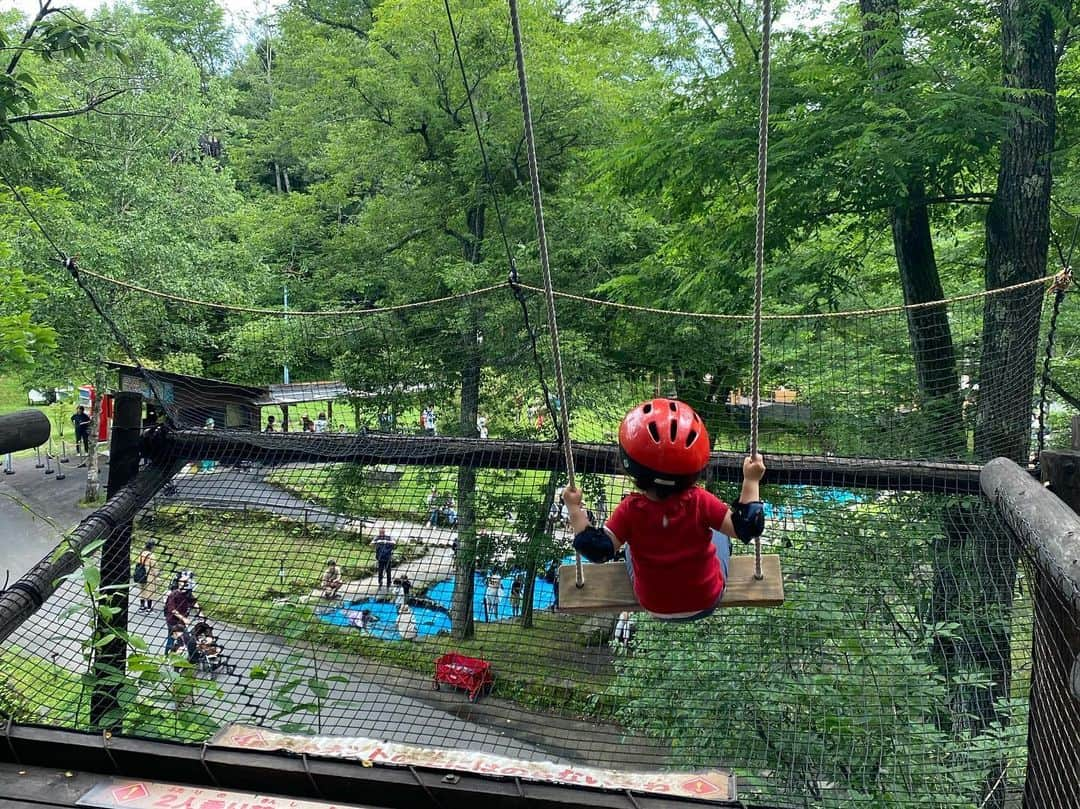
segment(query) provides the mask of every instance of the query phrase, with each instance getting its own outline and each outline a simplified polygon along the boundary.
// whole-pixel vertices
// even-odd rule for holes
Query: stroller
[[[235,666],[229,662],[230,658],[224,652],[224,645],[218,641],[210,624],[206,620],[202,620],[195,624],[191,632],[195,647],[194,662],[199,670],[215,676],[219,670],[223,670],[228,675],[232,675],[235,670]]]

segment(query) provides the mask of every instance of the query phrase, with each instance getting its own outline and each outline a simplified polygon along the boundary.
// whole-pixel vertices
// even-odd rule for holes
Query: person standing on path
[[[396,601],[399,608],[407,606],[409,596],[412,586],[412,584],[408,576],[403,574],[397,581],[399,588],[399,592]]]
[[[155,543],[149,539],[145,544],[138,558],[133,576],[133,580],[139,585],[139,595],[140,605],[138,609],[140,613],[152,611],[158,582],[158,568],[154,551]]]
[[[177,578],[175,585],[166,598],[164,611],[167,630],[166,649],[166,655],[172,650],[174,634],[178,629],[182,639],[190,654],[194,652],[194,641],[188,631],[188,626],[192,617],[198,616],[200,609],[193,591],[194,584],[192,575],[190,571],[182,571]]]
[[[510,590],[510,603],[512,615],[516,618],[521,612],[524,591],[524,578],[521,573],[517,573],[513,578]]]
[[[498,613],[501,590],[501,579],[496,573],[492,573],[487,580],[483,602],[486,623],[494,620],[498,620]]]
[[[79,405],[75,413],[70,417],[74,427],[76,454],[83,454],[89,455],[89,431],[91,419],[83,405]],[[82,453],[80,453],[80,442],[83,448]]]
[[[389,589],[391,585],[391,575],[395,542],[383,527],[374,541],[375,554],[377,565],[378,589],[382,588],[383,577],[385,572],[386,587]]]
[[[422,432],[427,435],[433,436],[437,436],[437,417],[434,405],[430,403],[422,410],[421,419]]]

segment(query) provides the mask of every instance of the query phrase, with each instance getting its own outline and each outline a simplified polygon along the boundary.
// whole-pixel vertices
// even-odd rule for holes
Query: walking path
[[[300,649],[264,632],[217,623],[218,634],[235,669],[234,675],[218,674],[218,686],[199,691],[196,708],[211,715],[215,727],[228,722],[266,719],[271,726],[296,721],[322,734],[361,735],[405,743],[479,751],[537,760],[562,760],[617,767],[621,760],[661,759],[661,752],[647,741],[625,738],[618,727],[579,722],[549,713],[535,714],[514,703],[491,698],[472,705],[457,691],[432,691],[430,675],[313,648]],[[0,479],[0,523],[12,528],[2,549],[2,564],[20,575],[54,548],[61,534],[91,512],[76,505],[85,487],[85,476],[69,468],[67,480],[59,482],[41,475],[32,458],[16,460],[16,475]],[[307,502],[264,481],[261,472],[231,470],[178,477],[176,492],[165,500],[230,509],[252,508],[292,518],[306,514],[309,522],[345,530],[358,530],[359,521]],[[71,609],[83,599],[79,586],[67,582],[13,635],[8,644],[80,675],[86,668],[83,644],[90,630],[86,612]],[[397,566],[394,575],[407,574],[418,589],[452,575],[454,531],[406,522],[377,520],[363,523],[369,536],[383,526],[398,540],[418,542],[429,548],[427,556]],[[268,660],[291,660],[306,668],[303,680],[288,696],[295,703],[320,703],[321,711],[282,716],[280,681],[250,678],[251,668]],[[161,648],[165,634],[159,609],[148,614],[130,613],[130,629],[154,650]],[[345,584],[341,594],[348,599],[361,599],[378,592],[375,577]],[[325,682],[329,675],[340,675],[346,682],[328,681],[329,693],[318,701],[307,680],[315,674]],[[40,518],[27,517],[21,502],[55,522],[56,529]]]
[[[46,468],[36,469],[36,456],[31,455],[13,458],[14,475],[0,474],[0,524],[5,529],[0,543],[0,588],[4,585],[5,575],[9,576],[9,583],[16,581],[57,545],[65,532],[91,513],[91,509],[78,505],[85,493],[86,469],[77,467],[84,460],[72,454],[65,465],[50,460],[51,475],[44,474]],[[102,462],[100,470],[102,492],[106,489],[109,466]],[[58,480],[58,470],[62,470],[63,477]]]

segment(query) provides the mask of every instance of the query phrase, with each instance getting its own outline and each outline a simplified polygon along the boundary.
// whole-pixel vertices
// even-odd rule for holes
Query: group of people
[[[428,510],[427,522],[433,527],[437,527],[441,525],[449,527],[456,527],[458,519],[454,499],[451,495],[447,494],[440,495],[436,487],[432,487],[425,500]]]
[[[377,571],[378,589],[382,589],[384,582],[386,587],[390,589],[396,543],[386,529],[382,527],[373,542]],[[320,579],[318,588],[321,592],[322,599],[335,600],[339,598],[339,592],[344,583],[342,571],[336,559],[331,558],[326,561],[326,566]],[[408,578],[403,576],[404,581],[408,582]]]
[[[305,414],[301,416],[301,432],[316,433],[331,433],[331,425],[325,412],[320,412],[314,420]],[[287,431],[287,424],[279,423],[275,415],[268,415],[263,432],[270,433],[283,432]],[[344,423],[338,423],[337,428],[337,433],[344,433],[349,431]]]
[[[485,619],[488,622],[499,619],[499,610],[502,594],[502,578],[497,572],[492,572],[487,577],[484,591],[483,604]],[[509,591],[509,602],[512,616],[516,617],[521,614],[525,585],[524,575],[518,572],[511,579]]]

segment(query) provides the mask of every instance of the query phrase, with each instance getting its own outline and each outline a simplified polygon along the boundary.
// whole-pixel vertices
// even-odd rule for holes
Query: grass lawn
[[[163,594],[174,571],[189,569],[195,572],[199,601],[205,613],[213,618],[265,628],[275,599],[309,594],[316,588],[329,558],[337,560],[346,581],[375,576],[374,551],[368,539],[358,534],[324,530],[267,514],[208,511],[181,506],[166,506],[139,522],[133,544],[133,566],[146,539],[158,541],[157,555],[162,575],[157,587]],[[418,547],[401,542],[396,549],[396,557],[403,562],[419,554]]]
[[[448,467],[403,467],[401,477],[396,483],[363,486],[363,496],[349,497],[339,477],[345,466],[338,464],[315,467],[289,467],[275,470],[266,477],[267,482],[277,485],[304,499],[311,500],[340,512],[354,516],[377,515],[425,523],[429,510],[426,500],[432,487],[441,495],[457,495],[457,469]],[[527,470],[478,470],[477,490],[491,500],[523,498],[539,501],[550,473]]]
[[[375,574],[372,546],[357,535],[326,531],[305,531],[302,524],[259,514],[209,512],[169,506],[138,526],[133,548],[152,536],[162,543],[157,556],[164,572],[191,568],[196,573],[196,590],[202,610],[211,618],[286,637],[298,650],[312,644],[326,651],[368,659],[374,665],[385,664],[430,674],[436,657],[452,650],[491,661],[496,671],[496,694],[532,708],[555,709],[574,716],[594,715],[608,711],[603,695],[613,676],[607,647],[585,646],[577,629],[589,619],[546,613],[536,613],[534,629],[522,629],[515,621],[476,625],[476,639],[462,643],[444,635],[422,638],[414,642],[384,641],[319,620],[320,603],[299,600],[315,588],[329,557],[336,558],[347,581]],[[416,555],[420,548],[398,545],[397,556],[401,561]]]
[[[89,683],[86,675],[75,673],[12,645],[0,651],[0,716],[7,716],[10,710],[16,721],[81,730],[89,730]],[[146,678],[140,690],[129,689],[124,692],[128,700],[124,716],[124,732],[133,735],[160,737],[192,742],[206,741],[220,725],[196,705],[176,708],[169,686],[155,676],[156,684],[148,686]],[[204,683],[200,680],[196,687],[196,696]],[[205,687],[217,687],[212,682]]]

